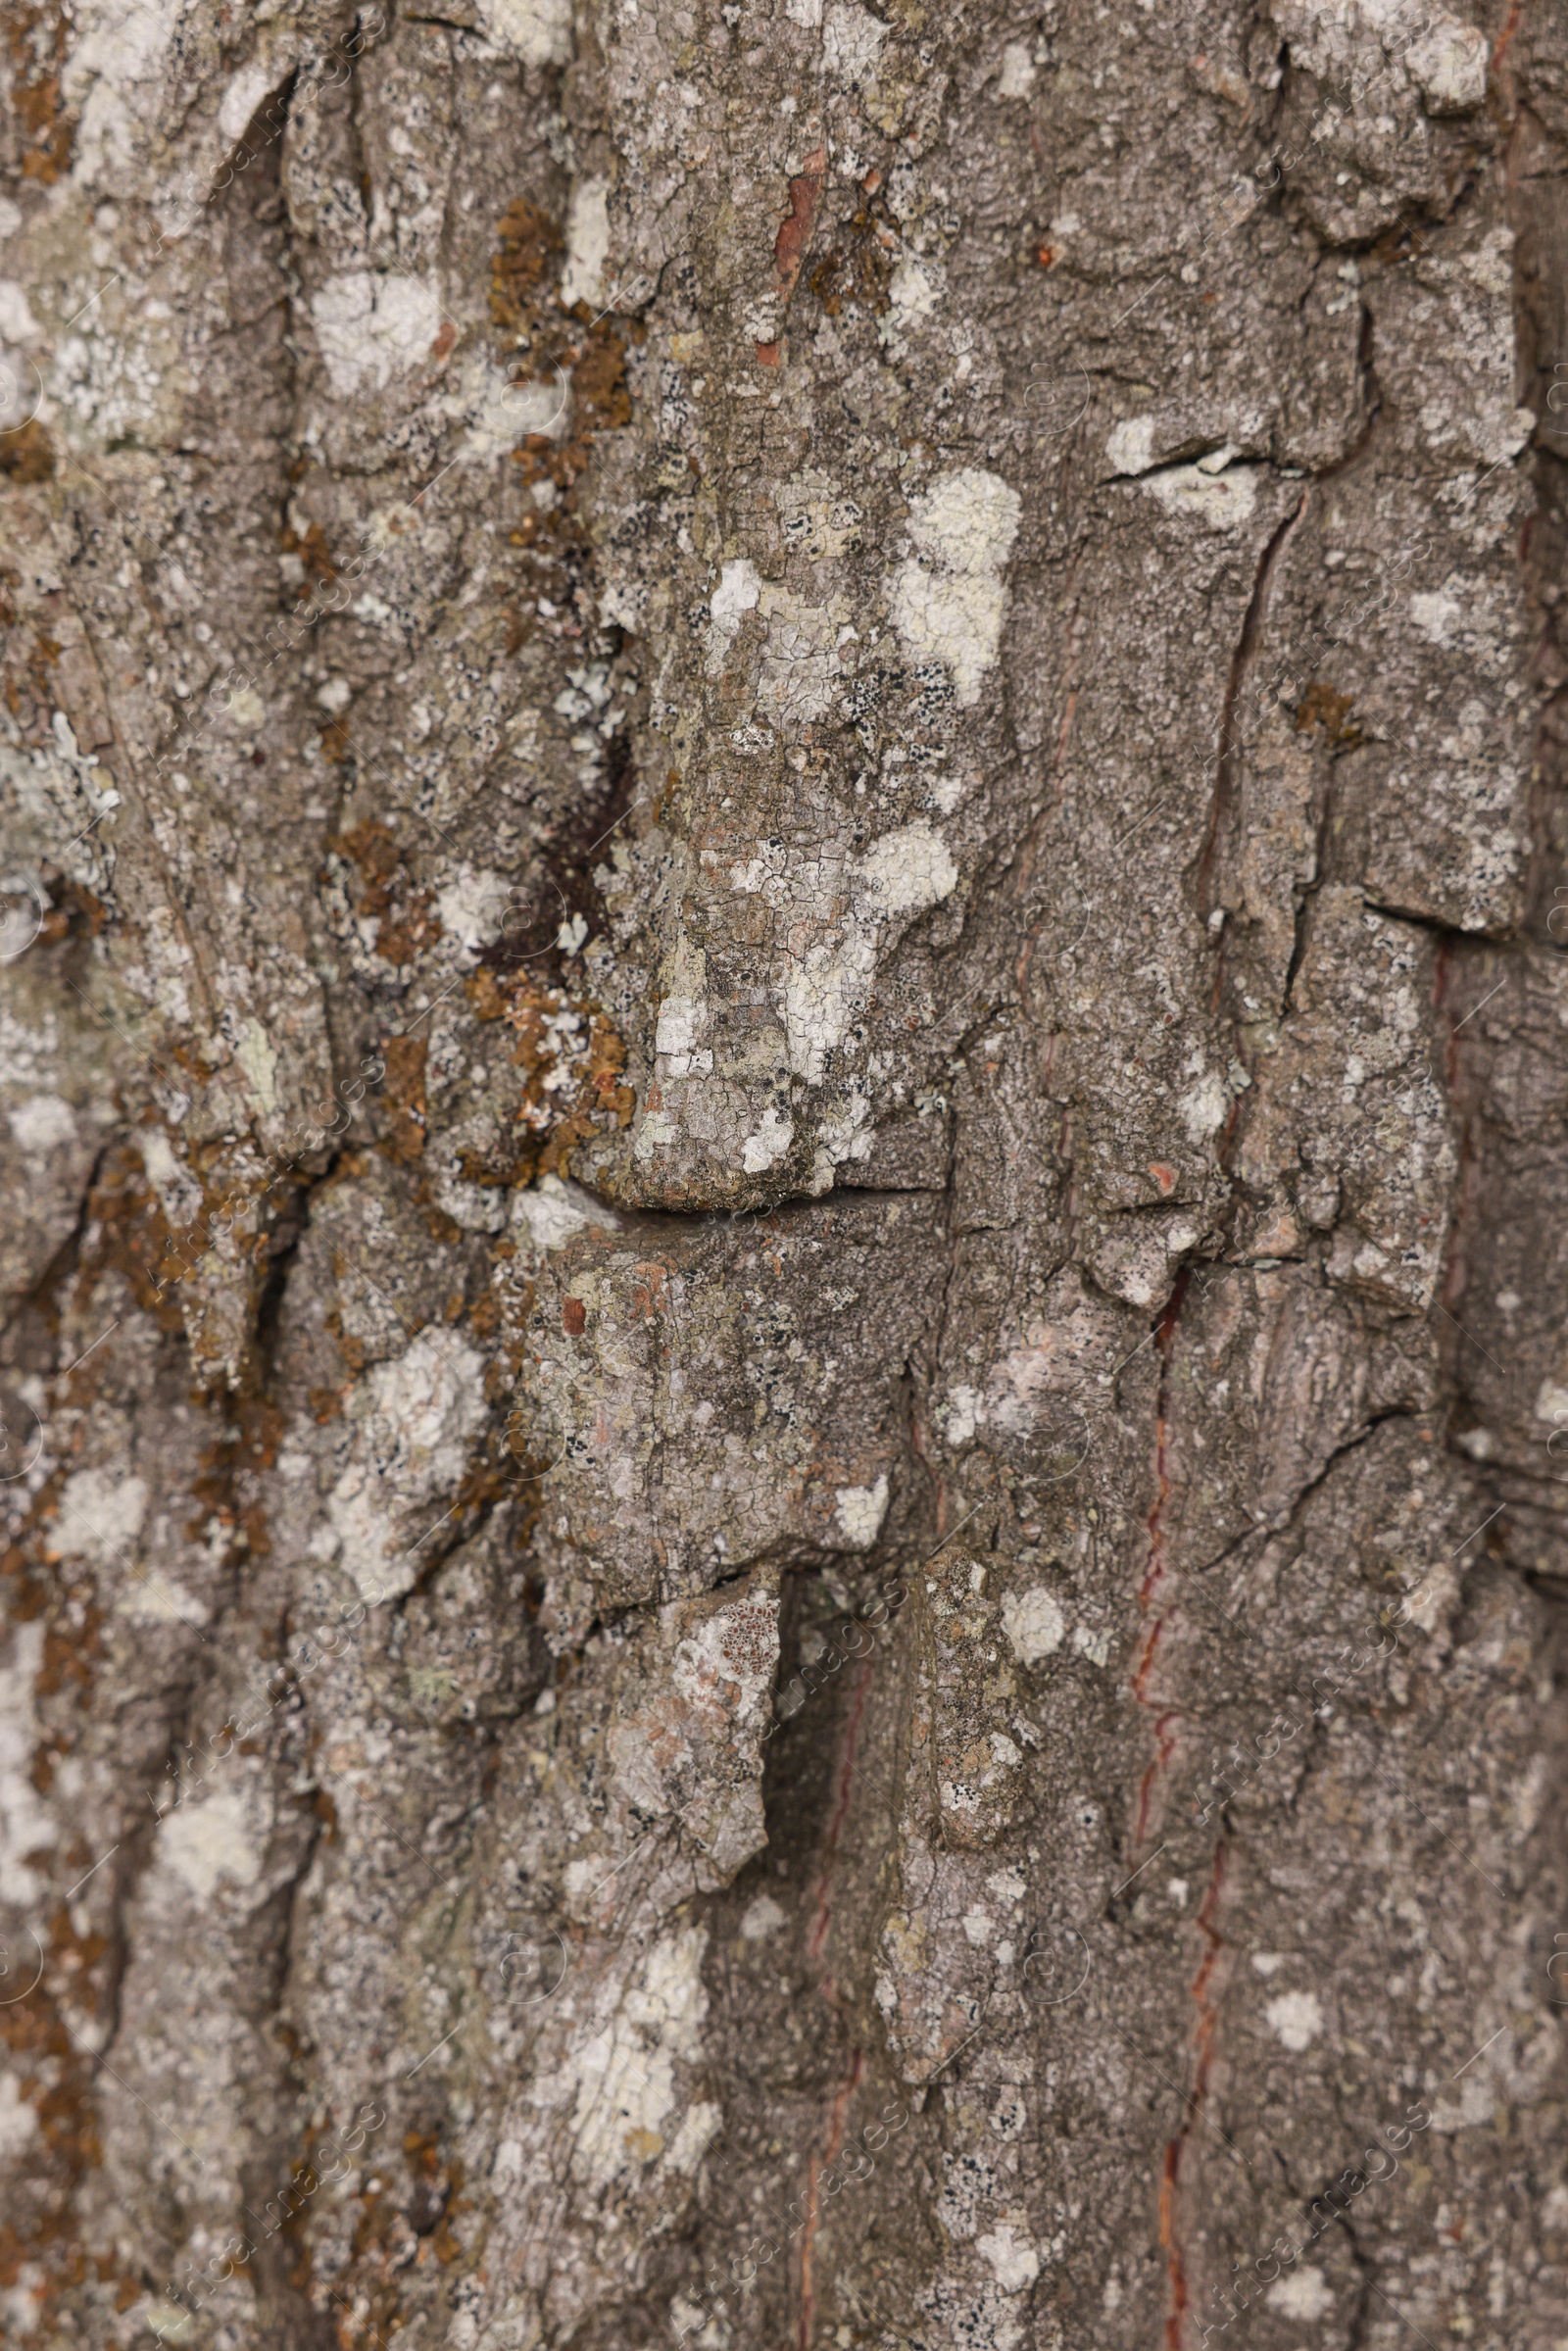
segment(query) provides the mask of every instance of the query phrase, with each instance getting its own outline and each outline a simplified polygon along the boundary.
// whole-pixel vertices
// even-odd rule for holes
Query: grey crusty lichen
[[[0,2339],[24,2351],[615,2351],[660,2343],[799,2351],[1552,2351],[1568,2339],[1560,1437],[1568,1422],[1568,901],[1560,626],[1568,452],[1568,17],[1560,0],[1488,9],[1271,0],[1255,11],[842,0],[0,0],[0,482],[4,1343],[0,1352]]]

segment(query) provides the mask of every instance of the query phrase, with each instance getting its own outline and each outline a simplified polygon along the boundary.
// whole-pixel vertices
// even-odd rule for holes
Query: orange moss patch
[[[374,952],[399,968],[439,940],[443,930],[429,892],[416,887],[403,859],[402,846],[389,828],[372,819],[352,828],[329,843],[328,853],[346,871],[358,875],[358,888],[351,884],[348,893],[356,916],[376,923]]]
[[[463,1154],[462,1170],[466,1180],[486,1185],[525,1184],[541,1173],[563,1173],[572,1151],[594,1134],[627,1126],[634,1108],[634,1092],[623,1080],[627,1049],[599,1004],[522,974],[504,975],[483,967],[466,983],[470,1003],[481,1020],[503,1019],[518,1033],[513,1058],[525,1075],[516,1115],[514,1151],[502,1165],[471,1151]]]
[[[52,477],[56,468],[55,453],[47,432],[35,418],[0,439],[0,473],[20,484],[36,483]]]
[[[875,188],[866,182],[867,200],[836,237],[834,245],[812,269],[805,281],[829,317],[838,318],[849,305],[874,317],[886,314],[891,306],[889,287],[894,268],[893,251],[898,242],[884,205],[875,201]]]
[[[521,342],[532,336],[538,326],[538,304],[544,290],[558,278],[565,244],[560,227],[544,210],[527,197],[520,197],[508,208],[498,224],[498,247],[491,261],[490,313],[495,326]]]
[[[308,601],[313,591],[335,580],[337,574],[320,523],[313,521],[302,535],[291,526],[285,526],[280,542],[283,552],[299,556],[305,573],[305,583],[299,592],[300,602]]]
[[[385,1062],[384,1097],[393,1113],[388,1133],[381,1147],[388,1157],[401,1164],[414,1164],[423,1153],[426,1136],[426,1104],[425,1082],[427,1040],[397,1035],[386,1040],[381,1055]]]
[[[4,0],[0,8],[0,35],[5,41],[12,64],[11,105],[23,134],[22,175],[47,186],[57,181],[70,164],[76,119],[62,108],[62,75],[67,47],[65,11],[30,0]]]
[[[513,544],[556,559],[584,543],[571,487],[589,463],[594,435],[630,422],[631,401],[625,378],[627,341],[642,339],[644,329],[608,315],[594,317],[584,303],[564,312],[558,298],[565,243],[559,223],[530,198],[522,197],[510,206],[499,221],[497,249],[491,260],[490,312],[517,383],[553,384],[559,370],[569,378],[572,392],[571,438],[560,444],[541,433],[526,433],[514,453],[524,486],[549,477],[562,496],[547,512],[522,517],[511,534]],[[508,625],[509,652],[523,642],[514,617]]]
[[[1338,694],[1326,680],[1313,680],[1295,714],[1296,732],[1307,732],[1315,725],[1321,725],[1330,745],[1335,748],[1352,748],[1363,740],[1363,731],[1359,726],[1347,723],[1353,702],[1353,697]]]

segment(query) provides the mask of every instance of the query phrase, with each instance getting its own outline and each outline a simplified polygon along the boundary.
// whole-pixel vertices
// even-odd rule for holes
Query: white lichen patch
[[[1412,624],[1430,642],[1440,647],[1447,647],[1463,617],[1463,610],[1457,596],[1440,591],[1411,594],[1409,608]]]
[[[595,2190],[656,2159],[665,2148],[664,2125],[675,2107],[674,2067],[678,2060],[694,2061],[699,2053],[699,2027],[708,2007],[700,1968],[708,1932],[700,1927],[661,1939],[649,1953],[641,1984],[627,1990],[618,2009],[575,2056],[568,2069],[575,2078],[573,2169]]]
[[[924,817],[884,834],[856,857],[843,831],[807,850],[774,836],[730,854],[705,853],[705,860],[734,892],[760,900],[773,919],[770,986],[779,1025],[733,1018],[731,1005],[709,995],[706,955],[681,934],[660,969],[655,1082],[641,1114],[633,1151],[643,1161],[698,1137],[707,1150],[727,1133],[727,1165],[748,1176],[764,1175],[804,1147],[812,1196],[831,1190],[838,1165],[870,1156],[874,1133],[873,1072],[828,1065],[863,1012],[880,957],[896,928],[947,900],[959,886],[958,868],[941,834]],[[790,1075],[815,1088],[831,1077],[835,1088],[818,1112],[816,1131],[803,1136],[803,1109],[786,1088]],[[750,565],[725,565],[731,595],[715,599],[720,620],[751,609]],[[777,618],[770,588],[760,593],[761,610]],[[823,660],[838,658],[826,639]]]
[[[665,998],[660,1007],[656,1028],[656,1051],[662,1054],[682,1056],[689,1055],[705,1023],[707,1008],[703,999],[677,994]]]
[[[922,819],[882,837],[865,853],[858,865],[865,911],[881,915],[925,909],[944,901],[957,885],[958,871],[941,835]]]
[[[201,1901],[209,1900],[223,1881],[243,1886],[253,1885],[261,1874],[262,1855],[252,1837],[245,1795],[241,1789],[224,1789],[177,1808],[164,1818],[158,1831],[157,1856]]]
[[[144,0],[130,8],[122,0],[84,0],[74,12],[75,35],[69,48],[60,86],[66,107],[78,115],[72,178],[89,187],[131,163],[139,116],[144,122],[155,114],[167,84],[168,51],[183,13],[182,0]]]
[[[466,963],[476,962],[480,954],[501,935],[510,902],[511,886],[505,876],[488,869],[476,869],[463,862],[437,896],[436,905],[444,938],[451,941]]]
[[[731,887],[743,894],[760,896],[768,906],[776,909],[787,903],[793,891],[787,856],[780,844],[769,842],[762,845],[757,855],[733,866],[730,870]]]
[[[795,1130],[793,1121],[769,1103],[758,1125],[744,1141],[742,1152],[742,1166],[745,1173],[760,1173],[775,1165],[786,1155],[794,1139]]]
[[[1139,482],[1138,489],[1155,498],[1167,514],[1195,518],[1210,529],[1224,531],[1236,528],[1251,516],[1255,503],[1259,469],[1247,465],[1231,465],[1221,472],[1213,472],[1198,464],[1164,467]]]
[[[700,2100],[688,2110],[665,2159],[668,2169],[688,2177],[693,2173],[722,2126],[722,2111],[715,2103]]]
[[[1153,418],[1147,414],[1120,421],[1112,430],[1106,441],[1106,456],[1113,472],[1125,476],[1137,476],[1149,471],[1153,462]]]
[[[275,1080],[278,1061],[277,1053],[265,1028],[252,1016],[240,1022],[234,1048],[235,1060],[247,1079],[252,1094],[263,1115],[269,1117],[276,1113],[278,1102]]]
[[[911,505],[908,529],[918,555],[903,563],[891,585],[892,616],[901,640],[914,660],[941,659],[953,677],[959,706],[972,707],[979,699],[981,678],[997,661],[1006,599],[1004,575],[1022,514],[1018,494],[999,476],[980,468],[964,467],[943,478]]]
[[[813,1086],[823,1081],[828,1055],[842,1043],[864,1000],[875,963],[875,938],[851,924],[841,946],[820,944],[808,950],[786,974],[781,993],[789,1067],[796,1074]]]
[[[0,342],[12,345],[25,345],[41,338],[42,330],[31,311],[24,288],[18,280],[0,277]]]
[[[13,1139],[24,1156],[45,1159],[54,1150],[74,1142],[77,1132],[76,1117],[72,1105],[57,1094],[32,1095],[10,1108],[6,1115]]]
[[[238,140],[250,124],[257,110],[274,83],[274,71],[266,61],[258,60],[235,73],[225,88],[219,110],[219,126],[228,140]]]
[[[722,1714],[722,1734],[760,1728],[765,1718],[778,1653],[776,1599],[766,1592],[749,1595],[705,1617],[677,1645],[671,1674],[673,1689],[691,1706]]]
[[[146,1171],[169,1224],[176,1229],[193,1221],[202,1206],[202,1190],[191,1171],[176,1155],[167,1135],[158,1127],[146,1127],[137,1131],[137,1146]]]
[[[1311,1991],[1294,1991],[1281,1994],[1268,2003],[1264,2013],[1266,2021],[1276,2036],[1287,2049],[1296,2053],[1303,2052],[1322,2033],[1324,2022],[1321,2004]]]
[[[1333,2307],[1334,2297],[1324,2273],[1312,2265],[1302,2265],[1280,2278],[1271,2286],[1265,2300],[1293,2320],[1310,2323],[1324,2316]]]
[[[459,456],[466,465],[490,465],[518,446],[528,434],[562,440],[570,429],[574,406],[570,378],[559,365],[530,379],[516,379],[478,353],[464,360],[461,377],[437,404],[443,414],[465,422],[467,428]]]
[[[682,930],[662,974],[662,994],[656,1026],[655,1049],[660,1058],[661,1079],[707,1075],[712,1071],[712,1054],[700,1044],[708,1032],[710,1015],[707,998],[707,961],[705,950],[695,947]]]
[[[10,2073],[0,2074],[0,2160],[8,2161],[27,2149],[38,2133],[39,2129],[36,2112],[32,2105],[23,2098],[16,2077]]]
[[[1179,1099],[1177,1107],[1190,1142],[1200,1148],[1223,1126],[1228,1115],[1231,1099],[1223,1078],[1215,1073],[1204,1073]]]
[[[1430,114],[1439,117],[1474,112],[1485,103],[1488,85],[1489,44],[1485,31],[1451,17],[1438,17],[1406,52],[1406,63]]]
[[[790,1069],[812,1085],[822,1082],[828,1055],[841,1044],[862,1007],[876,964],[884,920],[928,909],[948,897],[957,885],[957,869],[939,834],[923,819],[880,838],[850,870],[848,877],[854,896],[853,910],[838,923],[835,937],[819,942],[792,960],[782,981],[781,1002]],[[786,873],[778,899],[785,910],[807,912],[813,899]],[[738,886],[759,886],[765,895],[774,877],[756,860],[734,874]],[[849,1136],[840,1156],[858,1154]]]
[[[721,563],[720,578],[710,599],[710,622],[706,667],[710,675],[718,675],[746,613],[757,609],[761,593],[761,580],[753,563],[743,559]]]
[[[311,310],[318,347],[334,392],[351,396],[366,390],[379,390],[428,362],[443,320],[439,293],[433,278],[355,269],[332,276],[312,296]]]
[[[533,1188],[519,1190],[513,1199],[512,1224],[526,1230],[536,1248],[546,1251],[560,1249],[576,1234],[595,1224],[613,1227],[619,1219],[580,1188],[554,1175],[546,1173]]]
[[[822,58],[827,76],[841,85],[853,86],[873,78],[881,50],[890,26],[851,0],[829,0],[823,18]]]
[[[486,37],[498,49],[529,66],[544,67],[563,65],[570,59],[572,23],[571,0],[481,0],[481,22]]]
[[[0,1874],[8,1899],[22,1906],[33,1902],[42,1892],[47,1882],[24,1858],[56,1844],[57,1831],[32,1783],[33,1748],[39,1730],[33,1697],[43,1655],[45,1624],[36,1618],[12,1628],[10,1662],[0,1666]]]
[[[764,1893],[755,1897],[742,1917],[739,1931],[743,1939],[750,1941],[765,1939],[786,1924],[786,1913],[772,1897]]]
[[[904,259],[894,271],[888,287],[889,309],[878,321],[879,341],[897,353],[902,353],[911,330],[936,314],[943,297],[942,273],[936,266],[910,258]]]
[[[134,1546],[145,1520],[150,1489],[141,1477],[120,1475],[104,1469],[90,1468],[73,1473],[61,1491],[56,1538],[62,1551],[82,1556],[100,1570],[130,1569]]]
[[[1040,2271],[1039,2257],[1032,2247],[1020,2239],[1010,2224],[1003,2223],[994,2230],[976,2238],[976,2249],[989,2264],[1000,2285],[1008,2293],[1020,2292],[1036,2281]]]
[[[604,301],[604,271],[610,249],[610,227],[608,208],[609,183],[599,176],[580,179],[573,187],[567,210],[565,258],[560,288],[560,302],[568,309],[580,301],[595,307]]]
[[[1033,1586],[1020,1594],[1006,1593],[1002,1602],[1003,1624],[1011,1648],[1020,1662],[1031,1665],[1059,1648],[1065,1634],[1065,1621],[1059,1605],[1044,1586]]]
[[[974,2242],[984,2218],[989,2218],[1003,2187],[1002,2179],[989,2155],[973,2148],[961,2151],[948,2150],[942,2156],[943,2188],[936,2206],[936,2219],[944,2233],[955,2243]]]
[[[1494,2124],[1498,2102],[1495,2090],[1488,2085],[1487,2075],[1506,2064],[1503,2045],[1494,2045],[1485,2056],[1476,2072],[1467,2074],[1461,2082],[1458,2102],[1443,2098],[1433,2105],[1431,2127],[1435,2132],[1450,2135],[1458,2131]]]
[[[49,743],[24,750],[0,744],[0,782],[15,796],[22,817],[37,827],[66,872],[99,894],[107,893],[113,874],[113,828],[104,822],[123,802],[96,755],[82,753],[66,713],[56,710],[51,718]]]
[[[835,1515],[846,1541],[857,1550],[868,1550],[877,1539],[885,1519],[889,1500],[889,1486],[886,1474],[881,1474],[870,1488],[844,1488],[835,1490]]]
[[[133,1621],[151,1623],[200,1625],[209,1621],[210,1612],[205,1603],[163,1570],[153,1570],[125,1583],[115,1598],[115,1612]]]
[[[341,1474],[326,1506],[328,1519],[341,1546],[342,1564],[369,1601],[412,1590],[419,1564],[409,1546],[416,1540],[406,1515],[435,1494],[455,1492],[466,1468],[467,1443],[484,1423],[483,1359],[467,1342],[442,1330],[421,1331],[399,1360],[376,1364],[351,1395],[346,1416],[355,1429],[355,1456]]]
[[[1557,1427],[1568,1421],[1568,1386],[1557,1381],[1549,1380],[1543,1383],[1539,1389],[1534,1407],[1535,1417]]]

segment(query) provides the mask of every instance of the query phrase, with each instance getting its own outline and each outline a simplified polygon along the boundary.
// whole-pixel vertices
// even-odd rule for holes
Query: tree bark
[[[1547,2351],[1567,2337],[1559,1459],[1568,1414],[1568,879],[1559,627],[1568,455],[1568,16],[1550,0],[1474,11],[929,9],[912,0],[5,0],[4,522],[4,1557],[0,1729],[0,2333],[21,2345],[622,2351],[635,2344],[1383,2351],[1420,2340]]]

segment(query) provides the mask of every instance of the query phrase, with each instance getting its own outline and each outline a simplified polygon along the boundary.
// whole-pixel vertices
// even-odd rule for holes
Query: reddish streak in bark
[[[781,291],[787,302],[797,281],[824,181],[827,158],[825,148],[819,147],[805,159],[801,174],[788,180],[791,214],[778,230],[774,251]]]
[[[830,1922],[829,1886],[839,1837],[849,1809],[857,1753],[875,1652],[862,1661],[855,1690],[840,1767],[837,1800],[826,1834],[823,1865],[815,1889],[816,1911],[807,1947],[808,1958],[815,1960],[823,1949]]]
[[[1494,48],[1491,64],[1492,74],[1499,73],[1507,51],[1515,35],[1522,12],[1522,0],[1513,0],[1508,16]]]
[[[1157,1784],[1168,1766],[1176,1746],[1176,1739],[1169,1727],[1180,1718],[1174,1711],[1168,1710],[1158,1717],[1154,1726],[1156,1757],[1147,1768],[1141,1784],[1138,1813],[1135,1829],[1135,1847],[1141,1849],[1148,1833],[1150,1816]]]
[[[1165,1573],[1163,1545],[1163,1515],[1169,1493],[1167,1458],[1168,1425],[1165,1389],[1170,1350],[1189,1277],[1185,1271],[1180,1277],[1157,1329],[1154,1345],[1161,1363],[1160,1392],[1157,1404],[1155,1443],[1155,1497],[1147,1520],[1150,1544],[1146,1574],[1139,1592],[1140,1605],[1146,1609]]]
[[[1140,1609],[1147,1614],[1167,1576],[1164,1546],[1164,1514],[1169,1494],[1167,1392],[1169,1357],[1190,1276],[1181,1274],[1156,1331],[1155,1346],[1161,1364],[1155,1439],[1155,1496],[1148,1517],[1149,1548],[1145,1575],[1138,1595]],[[1141,1846],[1152,1817],[1158,1788],[1176,1749],[1175,1710],[1167,1708],[1159,1712],[1154,1723],[1155,1758],[1147,1769],[1141,1786],[1134,1835],[1135,1847]],[[1147,1626],[1134,1664],[1130,1687],[1135,1703],[1148,1709],[1160,1703],[1148,1690],[1156,1650],[1168,1625],[1172,1626],[1179,1612],[1174,1602]]]
[[[812,2246],[818,2215],[816,2184],[823,2168],[831,2168],[843,2143],[845,2115],[863,2072],[863,2055],[858,2049],[854,2054],[850,2077],[835,2096],[830,2112],[827,2151],[820,2164],[814,2153],[809,2159],[808,2178],[808,2210],[802,2245],[801,2288],[802,2296],[798,2341],[801,2351],[809,2351],[814,2310],[812,2272]]]
[[[1213,1924],[1226,1872],[1227,1849],[1222,1841],[1216,1849],[1212,1874],[1196,1921],[1205,1948],[1191,1989],[1198,2016],[1193,2038],[1196,2058],[1193,2083],[1184,2120],[1164,2156],[1159,2204],[1159,2239],[1166,2256],[1171,2302],[1164,2329],[1165,2351],[1183,2351],[1185,2314],[1190,2300],[1184,2252],[1178,2227],[1178,2200],[1182,2155],[1205,2097],[1217,2014],[1210,1987],[1225,1941]]]
[[[1139,1704],[1148,1706],[1147,1687],[1155,1652],[1164,1629],[1165,1620],[1161,1616],[1146,1634],[1131,1684],[1133,1695]],[[1148,1578],[1140,1592],[1140,1604],[1147,1606],[1152,1588]]]

